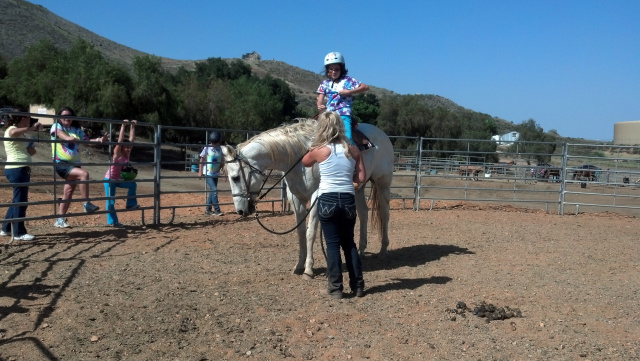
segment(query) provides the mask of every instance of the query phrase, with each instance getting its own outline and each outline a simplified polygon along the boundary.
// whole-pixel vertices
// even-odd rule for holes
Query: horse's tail
[[[378,192],[378,187],[371,181],[372,186],[371,189],[371,219],[372,217],[371,223],[372,227],[380,232],[382,222],[381,215],[379,211],[380,207]]]

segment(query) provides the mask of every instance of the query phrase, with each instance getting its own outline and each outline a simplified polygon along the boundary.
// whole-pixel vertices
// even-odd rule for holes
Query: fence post
[[[154,185],[154,208],[153,221],[154,225],[160,225],[160,197],[161,185],[160,181],[161,175],[161,162],[162,126],[157,124],[154,128]]]
[[[562,142],[562,159],[561,163],[562,175],[561,180],[559,200],[560,208],[560,215],[564,215],[565,198],[565,194],[568,174],[567,175],[568,157],[568,147],[566,142]]]
[[[419,137],[417,147],[416,147],[418,163],[417,166],[416,180],[414,184],[414,205],[413,207],[414,211],[418,211],[420,208],[420,198],[421,186],[422,154],[422,137]]]

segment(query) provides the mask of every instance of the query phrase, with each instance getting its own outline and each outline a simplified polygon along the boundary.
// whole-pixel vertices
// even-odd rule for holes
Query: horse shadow
[[[417,245],[391,250],[387,254],[385,258],[380,257],[378,254],[366,253],[362,261],[362,267],[366,277],[366,273],[375,271],[388,270],[404,267],[418,267],[451,255],[471,255],[476,254],[467,248],[460,247],[453,245],[442,245],[428,244],[426,245]],[[383,285],[374,286],[366,289],[366,293],[370,294],[395,290],[413,290],[418,288],[427,284],[437,284],[441,285],[450,282],[453,278],[446,276],[431,276],[433,277],[410,278],[392,278],[391,281]],[[326,275],[326,268],[316,269]]]
[[[376,293],[380,293],[395,290],[414,290],[427,284],[445,284],[451,281],[453,279],[451,277],[441,276],[434,276],[426,278],[415,278],[411,279],[403,278],[394,278],[390,280],[392,281],[382,285],[374,286],[366,289],[366,293],[371,294]]]
[[[425,245],[416,245],[392,250],[388,252],[387,256],[383,258],[376,254],[366,254],[363,260],[363,273],[382,270],[388,270],[403,267],[418,267],[451,255],[471,255],[475,253],[466,248],[460,247],[453,245],[442,245],[429,244]],[[453,278],[446,276],[430,276],[432,277],[408,278],[392,278],[390,282],[368,288],[366,292],[370,294],[395,290],[414,290],[428,284],[435,284],[442,285],[450,282]]]
[[[362,261],[363,265],[363,271],[367,272],[394,269],[402,267],[414,267],[421,266],[451,255],[471,255],[475,253],[466,248],[460,247],[453,245],[446,245],[426,244],[424,245],[414,245],[397,249],[389,250],[386,257],[382,257],[378,254],[366,253]]]

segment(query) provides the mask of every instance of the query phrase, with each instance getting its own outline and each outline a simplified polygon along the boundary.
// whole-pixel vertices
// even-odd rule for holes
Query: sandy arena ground
[[[162,226],[143,226],[139,211],[119,214],[126,229],[107,228],[105,214],[89,215],[71,219],[72,229],[54,229],[51,219],[30,221],[27,229],[37,237],[33,242],[17,241],[0,249],[0,360],[10,360],[462,360],[640,360],[640,296],[638,218],[612,214],[557,215],[507,206],[474,205],[457,202],[438,202],[433,211],[403,210],[400,202],[392,203],[389,255],[385,260],[377,256],[380,245],[373,230],[364,263],[366,297],[334,300],[326,296],[325,262],[318,241],[315,256],[315,279],[308,281],[291,273],[297,257],[297,241],[294,234],[279,236],[264,231],[253,218],[240,219],[227,204],[224,217],[203,216],[203,207],[179,208],[173,224],[166,224],[172,215],[164,210]],[[521,311],[521,317],[493,320],[475,315],[472,310],[483,303]],[[278,231],[294,226],[294,215],[265,215],[266,224]],[[50,214],[52,205],[30,207],[28,215]],[[34,187],[30,200],[51,200],[53,196]],[[178,194],[163,198],[163,205],[178,201],[186,196]],[[92,187],[92,195],[104,194],[98,183]],[[9,200],[8,188],[2,188],[2,198]],[[140,199],[142,206],[150,206],[150,199]]]

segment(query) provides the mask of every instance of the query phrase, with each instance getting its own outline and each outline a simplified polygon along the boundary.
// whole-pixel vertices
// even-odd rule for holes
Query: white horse
[[[240,216],[248,216],[255,211],[256,199],[264,180],[266,170],[271,169],[286,172],[287,193],[298,224],[297,231],[299,243],[299,258],[293,272],[308,279],[313,278],[313,248],[318,222],[316,206],[309,213],[308,228],[303,221],[307,213],[306,206],[316,200],[320,177],[318,167],[305,168],[299,161],[308,150],[317,122],[312,119],[299,119],[297,123],[281,126],[261,133],[237,146],[237,152],[231,146],[223,146],[227,173],[236,211]],[[388,231],[390,192],[393,169],[393,152],[392,145],[387,135],[378,128],[370,124],[362,123],[357,128],[368,137],[374,147],[361,152],[366,167],[367,179],[372,182],[371,192],[373,225],[378,229],[381,243],[380,256],[385,257],[389,242]],[[363,185],[356,192],[356,203],[360,224],[359,252],[363,257],[367,244],[368,208]]]

